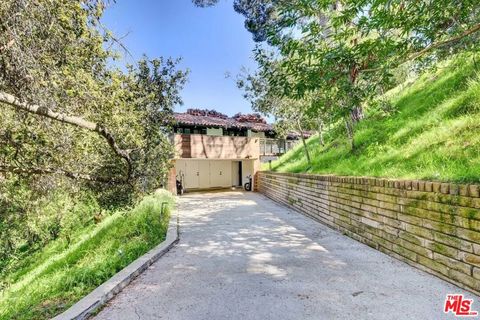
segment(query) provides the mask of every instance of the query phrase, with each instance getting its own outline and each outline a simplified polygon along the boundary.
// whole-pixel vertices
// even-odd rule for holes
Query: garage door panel
[[[210,171],[211,187],[227,187],[231,186],[231,161],[211,161],[210,166]]]
[[[211,161],[210,164],[210,177],[211,187],[221,187],[222,181],[222,174],[221,161]]]
[[[231,161],[223,161],[222,167],[223,169],[222,182],[222,186],[225,187],[231,187],[232,185],[232,170]]]
[[[202,160],[198,161],[198,174],[199,188],[209,188],[211,183],[210,182],[210,161],[200,161]]]
[[[199,188],[199,162],[197,161],[185,161],[185,188],[188,189],[192,189]]]
[[[177,160],[175,163],[175,168],[176,172],[179,177],[185,175],[185,161],[181,160]]]
[[[177,172],[183,172],[184,176],[185,189],[202,189],[224,187],[232,187],[232,161],[224,160],[183,160],[176,163]]]

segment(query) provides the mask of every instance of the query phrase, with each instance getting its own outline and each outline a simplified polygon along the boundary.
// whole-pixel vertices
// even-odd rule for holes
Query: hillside
[[[302,147],[298,146],[272,164],[272,170],[283,172],[304,172],[324,174],[420,179],[459,182],[480,182],[480,77],[478,73],[480,68],[471,57],[457,57],[452,60],[438,65],[436,69],[426,72],[417,79],[408,81],[387,93],[384,98],[390,102],[393,111],[388,114],[377,113],[373,107],[367,108],[367,118],[357,125],[355,137],[358,149],[352,152],[346,139],[344,130],[340,125],[326,133],[326,145],[321,147],[316,136],[309,139],[308,144],[312,154],[312,166],[308,166]]]
[[[80,228],[68,245],[64,238],[57,239],[26,259],[10,262],[15,265],[1,273],[0,292],[0,319],[47,319],[63,311],[104,282],[137,258],[148,251],[164,239],[168,227],[169,213],[173,206],[173,197],[167,191],[158,191],[154,195],[146,196],[135,208],[125,211],[114,211],[100,223]],[[166,205],[163,216],[161,216],[162,205],[165,201]]]

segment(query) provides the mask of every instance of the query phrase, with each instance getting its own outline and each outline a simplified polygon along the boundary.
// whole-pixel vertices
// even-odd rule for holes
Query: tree
[[[309,149],[305,140],[306,130],[310,130],[315,126],[314,123],[315,116],[312,117],[311,101],[304,99],[290,99],[279,93],[282,89],[267,81],[261,73],[250,74],[245,69],[243,74],[238,76],[237,81],[237,86],[244,91],[244,97],[252,104],[252,109],[266,115],[273,115],[275,118],[275,128],[277,133],[281,136],[285,136],[293,132],[297,132],[301,140],[307,160],[309,165],[311,165],[311,158]],[[275,69],[276,65],[272,64],[268,68]],[[262,72],[266,72],[265,68]]]
[[[479,2],[474,0],[444,2],[440,0],[428,1],[397,1],[385,3],[370,1],[364,7],[368,6],[368,16],[359,22],[359,28],[364,32],[370,34],[374,32],[388,36],[396,41],[403,50],[398,52],[402,59],[396,59],[400,63],[404,61],[418,58],[428,53],[444,54],[445,50],[451,54],[456,50],[467,50],[473,48],[477,37],[476,33],[480,31]],[[349,9],[344,11],[344,16],[355,14],[356,8],[362,5],[360,1],[350,1]]]
[[[130,105],[134,106],[135,111],[141,114],[138,130],[142,133],[139,139],[139,147],[133,149],[132,154],[135,160],[137,177],[140,181],[143,192],[151,191],[166,182],[170,160],[173,156],[173,147],[170,140],[171,125],[174,121],[173,112],[175,106],[182,103],[180,92],[187,79],[188,72],[177,70],[177,65],[180,60],[165,59],[161,58],[150,60],[145,57],[135,66],[128,66],[129,74],[133,81],[128,84],[128,91],[132,94]]]
[[[113,41],[109,33],[98,22],[105,6],[102,1],[78,1],[67,4],[47,1],[42,6],[32,1],[8,1],[0,6],[1,29],[5,30],[0,37],[0,101],[4,115],[3,140],[1,145],[5,156],[0,163],[0,171],[27,174],[62,174],[71,178],[112,184],[126,184],[131,186],[150,185],[139,189],[148,190],[161,184],[159,176],[165,176],[165,170],[154,170],[151,164],[166,166],[171,151],[166,134],[174,105],[182,102],[178,93],[186,81],[186,72],[176,70],[177,61],[169,59],[140,60],[137,67],[130,67],[127,74],[108,67],[107,60],[111,57],[115,57],[115,53],[104,49],[104,43]],[[31,137],[41,135],[46,143],[40,147]],[[30,145],[31,153],[25,152],[20,145]],[[155,184],[144,182],[154,176]],[[97,135],[93,141],[87,130]],[[6,110],[7,106],[13,108],[14,114]],[[28,120],[19,123],[18,116]],[[35,29],[35,36],[30,36]]]
[[[180,92],[186,80],[187,72],[178,69],[178,60],[161,58],[150,59],[146,57],[123,71],[110,62],[118,57],[116,39],[99,22],[106,4],[100,0],[52,1],[42,0],[5,0],[0,3],[0,271],[14,255],[27,254],[68,231],[92,221],[106,209],[130,204],[146,193],[163,185],[171,163],[172,147],[168,136],[174,105],[181,103]]]
[[[392,71],[403,62],[427,56],[433,61],[458,50],[475,48],[475,41],[480,30],[479,19],[480,4],[475,0],[445,2],[440,0],[428,1],[407,1],[401,0],[384,2],[378,1],[348,0],[266,1],[237,1],[248,4],[248,10],[238,11],[245,16],[247,22],[255,22],[253,27],[247,27],[253,34],[256,41],[266,40],[279,56],[266,55],[257,51],[256,58],[263,76],[275,86],[283,86],[284,90],[278,91],[286,98],[302,99],[314,92],[335,92],[335,96],[326,99],[329,105],[337,109],[329,119],[337,123],[339,116],[344,119],[347,134],[354,150],[356,146],[354,136],[356,123],[364,117],[363,106],[367,104],[377,95],[392,86]],[[279,67],[272,69],[268,64],[275,64]],[[262,14],[267,7],[269,14]]]
[[[287,1],[283,0],[234,0],[233,5],[235,11],[245,17],[245,28],[252,33],[254,41],[259,42],[266,41],[268,38],[267,34],[273,24],[280,23],[276,10],[278,4]],[[200,7],[208,7],[217,4],[220,0],[191,0],[194,4]]]

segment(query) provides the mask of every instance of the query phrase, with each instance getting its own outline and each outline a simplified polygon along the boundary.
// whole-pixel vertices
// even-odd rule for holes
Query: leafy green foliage
[[[252,33],[254,41],[260,42],[264,41],[268,38],[267,35],[271,25],[279,22],[276,20],[280,17],[276,13],[276,5],[285,0],[234,0],[233,5],[235,11],[245,17],[245,28]],[[217,4],[220,0],[191,0],[194,4],[200,7],[208,7]]]
[[[265,0],[261,1],[246,1],[249,8],[240,12],[245,16],[247,27],[255,36],[261,34],[260,40],[266,40],[270,45],[269,49],[260,48],[255,51],[255,57],[259,65],[259,71],[254,75],[246,78],[252,84],[241,86],[251,92],[247,95],[252,102],[252,106],[258,110],[281,118],[285,112],[279,112],[275,106],[279,100],[286,99],[285,104],[291,104],[290,117],[305,114],[328,126],[344,120],[353,153],[356,146],[355,134],[356,125],[363,117],[362,105],[372,103],[375,97],[392,87],[396,69],[402,69],[405,62],[417,60],[410,68],[418,70],[431,65],[455,52],[476,51],[480,28],[478,1],[452,1],[447,4],[443,0],[425,1],[380,1],[350,0],[342,1],[332,0],[276,1]],[[298,99],[298,103],[291,102]]]
[[[0,319],[48,319],[63,311],[138,257],[145,253],[164,239],[168,225],[169,213],[173,207],[173,196],[165,191],[160,191],[152,195],[147,196],[134,208],[130,210],[119,210],[106,213],[101,222],[77,228],[69,242],[64,238],[59,238],[49,244],[33,255],[15,263],[15,268],[9,268],[1,274],[4,287],[0,290]],[[163,216],[161,216],[162,203],[167,202]],[[87,201],[83,206],[91,206]]]
[[[150,215],[137,215],[139,224],[117,212],[109,221],[113,223],[97,229],[96,225],[111,213],[124,210],[165,183],[172,153],[169,135],[174,105],[181,104],[180,91],[186,81],[188,72],[178,69],[178,60],[146,57],[122,71],[110,62],[118,57],[114,35],[99,22],[107,3],[101,0],[55,1],[43,0],[5,0],[0,3],[0,94],[14,96],[18,102],[13,104],[3,99],[0,108],[0,289],[11,306],[1,305],[0,312],[4,318],[48,317],[65,302],[70,304],[162,238],[162,230]],[[121,239],[130,240],[126,256],[118,257],[114,248],[119,247]],[[94,228],[104,238],[80,239],[82,235]],[[18,105],[38,105],[38,112],[27,111]],[[83,245],[91,257],[83,256],[84,251],[74,251]],[[61,121],[67,117],[76,119],[76,123]],[[49,111],[60,115],[55,117],[46,117]],[[98,247],[105,252],[99,251],[97,261],[94,250]],[[24,277],[38,281],[33,284]]]
[[[75,1],[67,3],[47,1],[8,1],[0,4],[0,29],[6,31],[0,34],[0,91],[16,96],[22,102],[39,106],[39,112],[27,114],[21,109],[2,105],[1,113],[2,125],[0,129],[0,170],[9,176],[14,175],[31,178],[33,174],[64,173],[70,177],[82,176],[101,177],[103,181],[112,181],[111,185],[101,186],[116,189],[119,194],[150,192],[161,185],[169,165],[168,160],[171,150],[167,135],[173,107],[182,102],[179,93],[186,81],[187,72],[177,70],[177,60],[159,58],[153,59],[144,58],[124,73],[110,65],[108,60],[117,56],[111,49],[114,41],[110,32],[103,27],[99,21],[105,7],[103,1],[91,0]],[[62,116],[72,116],[79,120],[90,121],[96,129],[85,130],[85,127],[61,123]],[[53,120],[42,116],[47,110],[62,114]],[[92,131],[108,130],[109,134],[106,138]],[[121,186],[113,186],[113,181],[127,181]],[[114,142],[122,152],[121,158],[116,149],[111,147]]]
[[[169,162],[173,154],[173,149],[168,135],[171,131],[171,125],[174,121],[173,114],[174,106],[182,103],[180,96],[180,90],[186,82],[188,73],[177,69],[178,60],[160,58],[151,60],[145,57],[135,66],[128,66],[129,74],[133,80],[128,83],[127,89],[131,95],[131,105],[139,115],[136,131],[140,133],[138,139],[139,145],[131,153],[136,165],[133,178],[140,180],[137,186],[141,192],[148,192],[162,185],[165,181]]]
[[[288,153],[272,164],[273,170],[291,172],[307,172],[327,174],[386,177],[464,182],[480,182],[480,140],[478,136],[480,119],[480,78],[473,59],[466,54],[439,65],[414,81],[409,80],[386,93],[381,99],[388,102],[388,112],[379,112],[378,105],[373,109],[367,106],[367,118],[359,123],[357,130],[358,149],[354,154],[349,150],[348,143],[342,135],[343,128],[338,125],[326,133],[326,146],[320,147],[317,143],[318,136],[308,140],[312,155],[312,164],[308,165],[300,147]]]
[[[0,188],[0,205],[3,209],[0,227],[0,273],[8,272],[17,268],[17,263],[24,261],[33,253],[52,241],[60,238],[69,243],[73,235],[78,228],[83,228],[94,224],[96,219],[101,217],[104,213],[91,191],[84,190],[75,194],[67,192],[61,188],[43,195],[36,194],[28,186],[18,179],[5,182]],[[4,286],[2,277],[0,287]]]

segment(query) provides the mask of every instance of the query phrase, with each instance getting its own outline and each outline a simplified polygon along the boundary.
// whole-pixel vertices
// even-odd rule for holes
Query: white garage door
[[[194,162],[198,162],[198,188],[210,188],[210,166],[209,161],[191,161]],[[188,167],[189,161],[188,163],[187,161],[187,169]]]
[[[185,187],[187,189],[199,189],[222,187],[232,187],[232,166],[230,160],[185,160],[177,160],[176,167],[177,173],[183,174]]]

